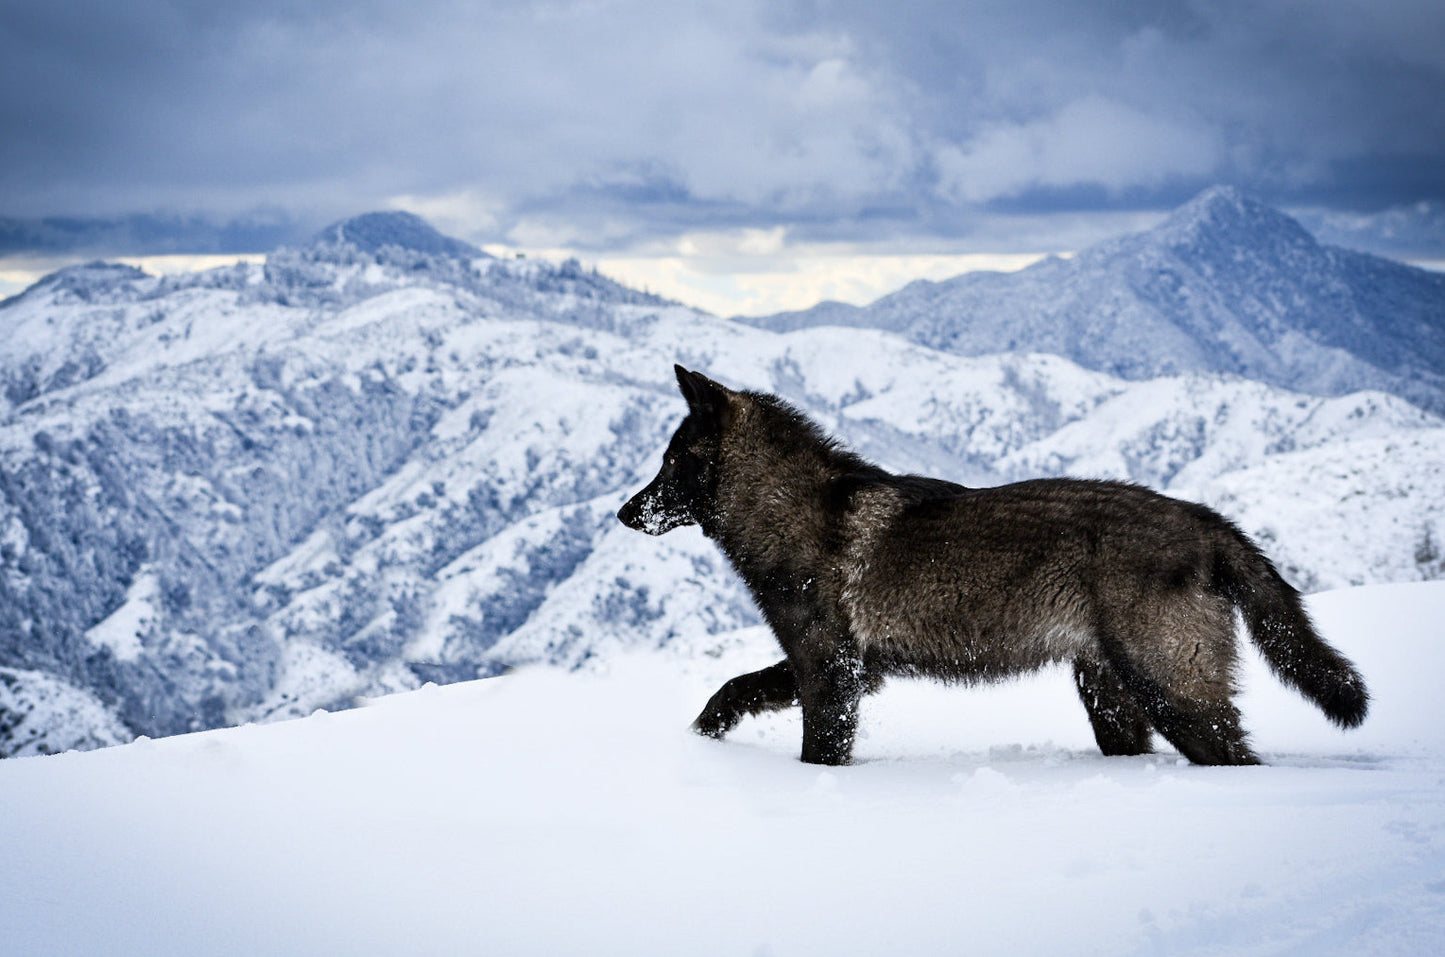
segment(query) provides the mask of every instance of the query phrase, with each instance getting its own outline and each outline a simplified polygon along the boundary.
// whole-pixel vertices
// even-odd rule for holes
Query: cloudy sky
[[[881,273],[954,269],[961,257],[1065,251],[1148,223],[1211,183],[1229,182],[1409,259],[1445,258],[1445,5],[1435,0],[953,2],[532,0],[528,2],[165,2],[157,0],[0,0],[0,217],[107,216],[134,213],[291,218],[308,228],[368,209],[410,208],[456,236],[512,248],[567,250],[626,271],[628,262],[705,276],[720,290],[752,282],[826,293],[807,263],[869,263]]]

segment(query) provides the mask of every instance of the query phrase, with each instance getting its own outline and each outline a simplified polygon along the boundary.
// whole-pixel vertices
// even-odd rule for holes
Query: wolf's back
[[[1236,525],[1210,511],[1213,521],[1220,523],[1214,572],[1217,583],[1243,614],[1253,640],[1276,676],[1317,704],[1330,720],[1346,729],[1360,725],[1367,714],[1369,698],[1363,679],[1352,663],[1320,637],[1304,607],[1299,592],[1283,579],[1271,561]]]

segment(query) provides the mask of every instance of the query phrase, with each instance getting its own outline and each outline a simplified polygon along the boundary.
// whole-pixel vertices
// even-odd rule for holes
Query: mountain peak
[[[418,215],[402,211],[386,211],[365,213],[330,225],[320,232],[312,242],[316,245],[350,245],[368,253],[375,253],[386,247],[397,247],[430,255],[443,255],[467,258],[485,255],[469,243],[443,235]]]
[[[1264,245],[1317,245],[1315,240],[1297,221],[1253,196],[1232,186],[1218,185],[1207,189],[1176,210],[1152,232],[1171,245],[1194,244],[1212,241],[1257,247]]]
[[[1237,188],[1221,186],[1203,191],[1152,229],[1100,243],[1063,262],[1044,263],[1010,274],[970,274],[933,285],[916,283],[845,316],[817,307],[804,313],[752,319],[753,324],[787,330],[822,324],[874,327],[898,333],[922,345],[966,355],[1019,351],[1056,353],[1086,367],[1133,379],[1191,371],[1223,372],[1325,396],[1368,388],[1391,391],[1435,412],[1445,410],[1445,328],[1441,324],[1445,282],[1438,274],[1321,245],[1298,221]]]
[[[48,275],[43,281],[88,283],[93,282],[116,282],[146,279],[148,274],[134,266],[123,263],[100,260],[95,260],[62,268]]]
[[[1174,216],[1190,210],[1241,211],[1251,207],[1264,205],[1260,200],[1236,187],[1226,184],[1218,184],[1205,189],[1176,210]]]
[[[91,296],[124,288],[129,284],[151,278],[147,273],[136,267],[122,263],[97,260],[64,267],[45,276],[19,295],[3,300],[6,305],[16,302],[36,291],[49,290],[70,294],[87,301]]]

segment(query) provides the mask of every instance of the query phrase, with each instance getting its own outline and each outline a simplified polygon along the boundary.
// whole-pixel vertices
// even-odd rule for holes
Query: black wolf
[[[840,447],[805,417],[772,395],[732,390],[678,365],[675,373],[690,410],[670,441],[660,474],[617,513],[624,525],[655,535],[694,522],[718,543],[749,588],[786,655],[782,662],[724,683],[693,724],[697,732],[721,738],[746,715],[802,704],[804,762],[841,765],[850,759],[861,695],[876,690],[889,674],[924,675],[965,683],[988,681],[1068,659],[1099,747],[1107,755],[1146,753],[1155,729],[1191,761],[1203,764],[1255,764],[1232,697],[1236,691],[1235,609],[1277,676],[1319,705],[1329,718],[1344,728],[1361,724],[1369,703],[1363,680],[1352,664],[1316,634],[1296,592],[1238,527],[1208,508],[1118,482],[1052,479],[976,489],[933,478],[888,473]]]

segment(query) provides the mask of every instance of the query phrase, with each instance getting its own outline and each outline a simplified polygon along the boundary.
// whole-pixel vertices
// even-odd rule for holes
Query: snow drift
[[[1242,709],[1268,767],[1187,767],[1172,753],[1109,759],[1099,756],[1067,675],[1059,671],[1009,685],[966,690],[897,681],[866,703],[857,765],[825,770],[799,764],[796,714],[749,720],[723,743],[692,736],[685,726],[718,680],[776,655],[760,629],[730,636],[716,659],[692,650],[627,655],[592,673],[541,669],[388,697],[345,713],[140,742],[99,751],[0,762],[0,921],[7,951],[32,955],[411,953],[767,954],[996,953],[1405,955],[1438,952],[1445,943],[1445,736],[1437,685],[1445,664],[1438,623],[1445,619],[1445,583],[1348,588],[1309,600],[1324,635],[1361,665],[1375,698],[1371,716],[1357,732],[1341,733],[1250,661]]]

